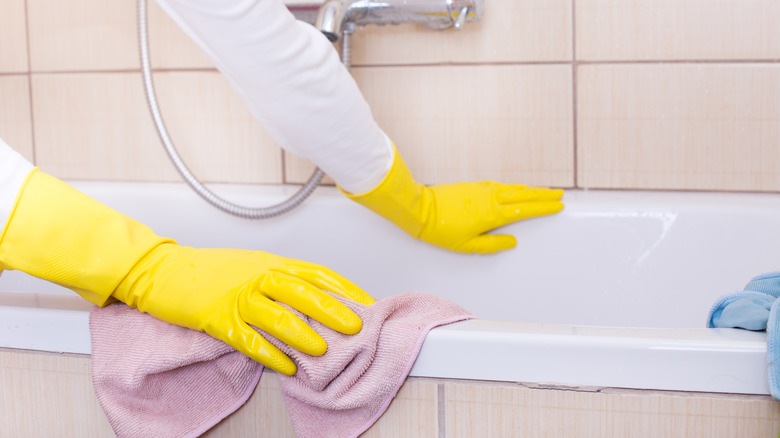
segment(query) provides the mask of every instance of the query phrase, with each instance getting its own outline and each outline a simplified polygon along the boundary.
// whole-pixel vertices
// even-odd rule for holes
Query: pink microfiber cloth
[[[98,399],[118,437],[198,437],[244,404],[258,383],[263,367],[225,344],[203,333],[171,325],[118,303],[101,308],[94,307],[89,318],[92,341],[93,383]],[[294,376],[280,376],[280,384],[296,433],[300,437],[356,437],[370,427],[385,411],[409,373],[428,333],[434,327],[474,318],[471,314],[447,300],[426,293],[412,292],[380,300],[369,307],[347,300],[340,299],[361,317],[363,324],[362,332],[351,336],[340,334],[307,317],[295,312],[326,340],[329,349],[323,356],[315,357],[300,353],[263,332],[264,336],[292,358],[299,368]]]

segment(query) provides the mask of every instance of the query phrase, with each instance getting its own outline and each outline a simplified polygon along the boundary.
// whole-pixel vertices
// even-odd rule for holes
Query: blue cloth
[[[767,355],[769,387],[771,395],[776,399],[780,400],[780,338],[780,299],[780,271],[760,275],[752,279],[745,287],[743,291],[721,297],[712,307],[708,315],[707,328],[737,328],[758,331],[767,330]]]

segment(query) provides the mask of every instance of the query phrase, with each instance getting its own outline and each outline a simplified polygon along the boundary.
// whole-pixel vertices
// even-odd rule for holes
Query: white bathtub
[[[451,253],[413,240],[398,229],[329,188],[321,188],[302,207],[283,217],[264,221],[251,221],[229,216],[204,203],[183,184],[73,182],[78,189],[186,245],[238,247],[259,249],[326,265],[348,277],[377,298],[412,290],[428,291],[455,301],[480,319],[432,330],[410,375],[417,376],[523,382],[550,385],[612,387],[756,394],[767,394],[765,334],[736,330],[704,330],[706,312],[718,296],[740,290],[753,275],[780,268],[780,195],[571,191],[565,195],[566,209],[554,217],[529,220],[503,229],[519,237],[519,248],[492,256],[474,256]],[[88,313],[71,292],[17,272],[5,272],[0,280],[0,347],[89,354]],[[294,189],[273,187],[217,186],[215,190],[236,201],[261,205],[276,201]]]

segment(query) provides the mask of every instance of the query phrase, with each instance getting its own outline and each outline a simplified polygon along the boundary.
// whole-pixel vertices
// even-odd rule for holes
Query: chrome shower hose
[[[324,177],[324,173],[318,167],[303,186],[288,199],[277,204],[265,207],[248,207],[235,204],[220,197],[204,186],[192,173],[180,157],[167,132],[156,98],[151,71],[148,44],[147,21],[147,5],[146,0],[138,0],[138,28],[141,63],[145,92],[149,108],[158,133],[167,154],[182,177],[195,192],[212,205],[228,213],[241,217],[253,219],[263,219],[278,216],[292,210],[303,202],[316,188]],[[350,48],[348,35],[345,31],[345,37],[342,41],[342,61],[346,68],[350,68]]]

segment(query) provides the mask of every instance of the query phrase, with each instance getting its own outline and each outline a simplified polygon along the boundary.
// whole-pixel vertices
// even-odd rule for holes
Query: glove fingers
[[[533,187],[528,187],[523,185],[501,184],[497,190],[496,195],[496,200],[501,204],[506,204],[545,201],[559,201],[562,197],[564,192],[560,189],[556,189]]]
[[[513,235],[503,235],[483,234],[472,238],[455,248],[457,251],[469,253],[487,254],[494,253],[514,248],[518,242]]]
[[[555,214],[563,209],[563,204],[556,201],[545,201],[543,202],[535,202],[524,204],[505,205],[501,207],[501,215],[496,221],[495,227],[505,225],[520,220],[533,217]]]
[[[255,286],[260,294],[249,294],[253,303],[261,300],[264,296],[278,302],[286,304],[318,321],[332,329],[345,334],[354,334],[359,332],[362,327],[362,322],[358,316],[345,305],[332,296],[324,292],[305,279],[282,272],[269,272],[258,277]]]
[[[319,265],[291,260],[286,267],[278,270],[302,279],[321,289],[329,291],[367,306],[373,304],[375,301],[371,296],[349,280],[329,268]]]
[[[217,332],[208,334],[227,343],[237,350],[254,360],[282,374],[288,375],[292,375],[296,373],[297,368],[294,362],[280,350],[265,339],[256,331],[240,320],[236,320],[232,327],[228,328],[224,333]]]
[[[260,293],[253,293],[253,291],[245,291],[240,295],[239,312],[241,318],[248,323],[270,334],[286,344],[306,354],[317,356],[324,354],[327,348],[325,341],[307,324],[287,309],[275,302],[270,300]]]

